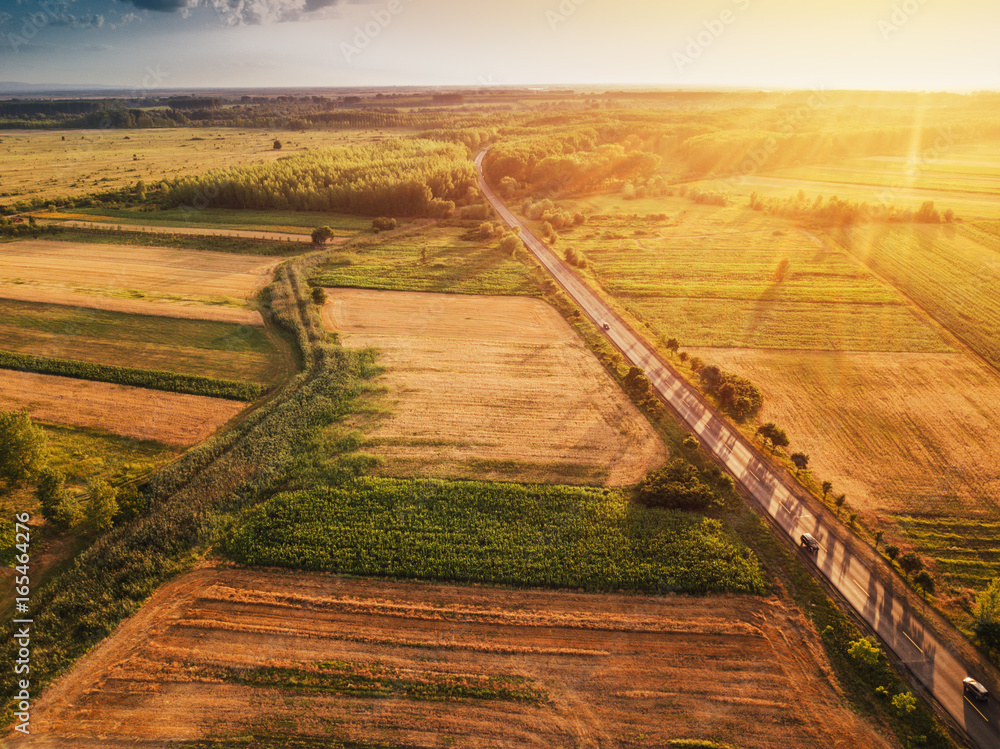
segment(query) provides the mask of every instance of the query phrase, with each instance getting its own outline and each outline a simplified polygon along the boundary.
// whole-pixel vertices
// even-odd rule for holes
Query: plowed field
[[[232,747],[280,737],[280,745],[332,745],[410,747],[657,747],[672,739],[701,739],[736,743],[744,749],[781,746],[818,747],[881,747],[890,746],[847,708],[831,679],[819,639],[801,613],[779,599],[747,597],[648,597],[524,591],[342,579],[334,576],[268,573],[228,568],[203,568],[168,584],[112,637],[104,641],[33,705],[31,738],[18,740],[18,746],[49,747],[186,746],[209,746],[203,738],[233,738]]]

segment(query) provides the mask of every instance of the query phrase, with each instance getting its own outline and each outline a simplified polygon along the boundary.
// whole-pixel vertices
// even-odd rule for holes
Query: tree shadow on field
[[[774,311],[780,301],[781,288],[784,278],[773,282],[754,302],[742,331],[743,340],[748,342],[754,339],[756,335],[763,328],[769,314]]]

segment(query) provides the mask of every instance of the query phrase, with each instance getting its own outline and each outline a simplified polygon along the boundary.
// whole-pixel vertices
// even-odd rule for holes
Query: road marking
[[[908,634],[904,631],[903,630],[903,635],[922,653],[924,653],[924,651]]]
[[[865,587],[854,578],[852,576],[851,580],[855,585],[865,593],[868,598],[870,595]]]
[[[973,703],[967,696],[963,695],[965,701],[969,703],[973,708],[984,720],[984,721],[989,722],[989,720]]]

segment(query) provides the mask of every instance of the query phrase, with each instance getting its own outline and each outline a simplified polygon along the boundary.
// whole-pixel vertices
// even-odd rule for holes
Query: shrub
[[[661,470],[650,473],[642,482],[639,492],[640,499],[649,506],[686,510],[705,510],[718,502],[710,487],[703,483],[696,467],[679,457]]]
[[[397,222],[395,218],[381,217],[373,219],[372,226],[375,233],[383,231],[393,230],[397,228]]]

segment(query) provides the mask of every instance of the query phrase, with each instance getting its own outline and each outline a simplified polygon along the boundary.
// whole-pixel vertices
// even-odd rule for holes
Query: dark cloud
[[[140,9],[162,12],[174,12],[185,9],[190,5],[189,0],[128,0],[131,4]]]
[[[228,25],[255,25],[299,20],[310,14],[319,13],[338,4],[343,0],[122,0],[140,9],[167,13],[176,12],[187,13],[198,7],[211,7],[216,11],[222,21]]]

